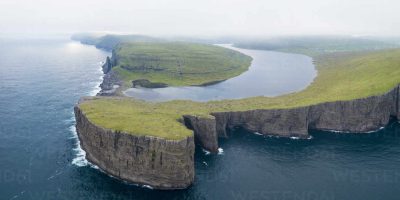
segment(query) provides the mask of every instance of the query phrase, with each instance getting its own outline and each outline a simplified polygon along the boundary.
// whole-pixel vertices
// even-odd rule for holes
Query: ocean
[[[102,80],[101,64],[110,53],[63,38],[52,39],[0,39],[0,199],[161,199],[294,199],[298,200],[309,199],[397,199],[400,195],[400,126],[396,121],[377,132],[363,135],[334,133],[314,131],[310,140],[289,139],[263,136],[240,129],[231,131],[229,139],[222,139],[220,153],[213,155],[197,147],[195,158],[196,175],[194,184],[186,190],[168,191],[159,191],[127,183],[108,176],[85,160],[84,152],[80,149],[74,126],[73,107],[81,96],[95,95],[99,90],[98,86]]]

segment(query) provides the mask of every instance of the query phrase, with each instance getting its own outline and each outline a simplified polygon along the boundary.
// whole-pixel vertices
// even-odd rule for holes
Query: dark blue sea
[[[0,200],[19,199],[91,199],[95,200],[110,199],[262,199],[280,200],[293,199],[299,200],[310,199],[330,200],[335,199],[400,199],[400,125],[395,121],[379,132],[363,135],[320,132],[312,132],[313,138],[308,140],[285,139],[261,136],[238,129],[231,132],[231,138],[221,140],[221,152],[215,156],[197,148],[195,157],[196,179],[192,187],[185,190],[173,191],[159,191],[128,184],[108,176],[86,162],[83,153],[79,148],[74,127],[73,106],[81,96],[94,95],[98,90],[98,85],[101,81],[101,63],[109,53],[90,46],[81,45],[66,38],[55,38],[51,39],[0,39]]]

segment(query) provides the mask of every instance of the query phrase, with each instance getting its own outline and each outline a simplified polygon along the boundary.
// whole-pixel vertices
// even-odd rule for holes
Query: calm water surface
[[[347,135],[313,132],[313,140],[294,140],[265,137],[241,130],[232,131],[230,139],[221,141],[222,152],[217,155],[212,155],[197,149],[195,158],[196,178],[194,185],[186,190],[176,191],[156,191],[127,184],[109,177],[86,163],[79,151],[74,127],[73,106],[80,96],[94,94],[101,79],[100,64],[109,53],[64,39],[50,40],[0,40],[0,199],[130,199],[298,199],[397,199],[400,195],[400,125],[394,123],[377,133],[366,135]]]
[[[185,99],[197,101],[203,101],[227,99],[234,99],[258,96],[276,96],[302,90],[308,86],[313,80],[317,73],[315,69],[311,58],[305,55],[285,53],[280,52],[235,48],[228,44],[222,44],[221,46],[241,52],[254,58],[249,69],[249,70],[240,75],[217,84],[204,87],[191,86],[189,87],[173,87],[152,89],[144,88],[131,88],[124,92],[126,95],[150,101],[163,101],[177,99]]]

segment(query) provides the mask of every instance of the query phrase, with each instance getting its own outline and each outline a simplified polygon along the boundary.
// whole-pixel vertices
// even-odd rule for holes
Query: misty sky
[[[105,31],[124,32],[155,35],[246,35],[255,36],[271,35],[324,34],[371,35],[400,35],[400,1],[395,0],[257,0],[142,0],[0,0],[0,34],[28,33],[35,34],[48,32],[53,33],[68,33],[84,31]]]

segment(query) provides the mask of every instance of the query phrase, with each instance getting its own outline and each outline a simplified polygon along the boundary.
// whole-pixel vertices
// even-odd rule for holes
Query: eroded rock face
[[[201,118],[193,116],[187,115],[183,116],[185,126],[194,131],[195,141],[200,144],[203,148],[211,152],[216,153],[218,152],[218,137],[216,127],[215,119],[209,118]]]
[[[397,98],[397,88],[384,95],[380,96],[376,96],[348,101],[342,101],[319,104],[314,106],[310,106],[309,115],[309,129],[324,130],[335,130],[344,132],[363,133],[376,130],[388,124],[391,116],[397,116],[393,115],[395,107],[395,101]]]
[[[75,108],[76,126],[81,146],[86,152],[86,158],[91,162],[99,167],[107,173],[118,178],[131,182],[150,186],[157,189],[181,189],[186,188],[191,185],[194,180],[194,138],[192,137],[177,141],[145,136],[136,136],[129,134],[109,130],[96,126],[87,119],[80,109],[78,104]]]
[[[288,136],[308,137],[307,128],[307,120],[308,108],[287,109],[259,110],[255,110],[236,112],[228,112],[212,113],[215,117],[216,123],[219,127],[216,129],[222,131],[221,136],[227,136],[226,129],[231,129],[235,127],[239,126],[251,131],[259,133],[269,135]]]
[[[194,181],[194,138],[203,148],[212,152],[218,152],[218,137],[228,137],[228,129],[239,126],[258,133],[283,137],[292,137],[309,138],[308,130],[312,129],[319,130],[333,130],[345,132],[362,133],[376,130],[388,124],[391,117],[400,117],[399,107],[400,103],[400,89],[398,85],[386,94],[348,101],[332,102],[297,108],[287,109],[254,110],[235,112],[224,112],[210,113],[215,118],[205,118],[187,115],[183,116],[184,124],[194,131],[194,136],[180,141],[173,141],[157,138],[142,136],[136,136],[104,129],[91,123],[79,109],[79,105],[75,107],[75,112],[77,124],[77,130],[82,147],[87,153],[87,159],[108,173],[119,178],[136,183],[145,184],[160,189],[176,189],[188,187]]]
[[[396,94],[397,99],[395,100],[394,113],[393,115],[395,116],[397,112],[397,119],[400,120],[400,84],[397,88],[397,96]]]
[[[103,77],[103,81],[100,85],[101,91],[96,95],[99,96],[114,96],[116,92],[116,89],[122,85],[122,81],[121,80],[116,72],[111,70],[106,74]]]
[[[111,61],[110,57],[108,56],[107,55],[106,62],[103,64],[102,69],[104,74],[108,73],[111,69],[113,67]]]
[[[388,124],[391,117],[396,117],[400,120],[400,112],[399,108],[400,102],[400,85],[385,94],[381,95],[347,101],[342,101],[332,102],[297,108],[288,109],[255,110],[235,112],[225,112],[211,113],[216,119],[208,119],[208,125],[204,127],[204,122],[202,119],[184,116],[190,120],[190,125],[199,139],[199,143],[206,149],[211,151],[216,148],[217,137],[228,137],[227,130],[239,126],[253,132],[257,132],[266,135],[273,135],[283,137],[292,137],[309,138],[308,130],[332,130],[344,132],[361,133],[365,133],[376,130]],[[213,122],[216,128],[205,128],[212,127]]]

